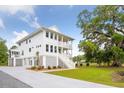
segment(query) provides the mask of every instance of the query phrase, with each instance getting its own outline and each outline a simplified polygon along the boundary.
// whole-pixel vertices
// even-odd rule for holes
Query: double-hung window
[[[53,45],[51,45],[50,48],[50,52],[53,52]]]
[[[49,52],[49,46],[50,45],[46,44],[46,52]]]
[[[54,46],[54,51],[56,54],[57,50],[57,46]]]
[[[49,36],[49,32],[46,32],[46,36],[48,39]]]

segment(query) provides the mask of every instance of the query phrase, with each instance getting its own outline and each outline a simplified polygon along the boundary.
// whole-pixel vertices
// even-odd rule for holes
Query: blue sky
[[[76,27],[77,17],[78,15],[82,10],[87,9],[91,11],[97,6],[69,6],[60,6],[48,5],[50,6],[44,5],[40,5],[42,6],[0,6],[0,37],[1,37],[7,40],[7,46],[9,47],[13,45],[16,41],[22,38],[30,33],[34,31],[39,27],[42,26],[49,27],[55,25],[57,26],[60,31],[61,32],[74,38],[75,39],[73,45],[73,55],[75,55],[79,54],[78,50],[77,45],[82,38],[82,37],[80,34],[80,29]]]

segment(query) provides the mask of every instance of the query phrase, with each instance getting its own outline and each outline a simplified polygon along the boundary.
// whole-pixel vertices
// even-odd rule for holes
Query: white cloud
[[[14,15],[18,12],[20,12],[18,11],[22,12],[26,14],[30,14],[34,15],[35,14],[34,10],[34,6],[25,6],[27,5],[23,6],[9,6],[5,5],[7,6],[4,5],[2,6],[0,6],[0,11],[8,13],[12,15]]]
[[[14,31],[13,33],[15,36],[16,37],[12,39],[12,43],[15,43],[19,40],[23,38],[29,34],[27,31],[24,30],[20,32]]]
[[[13,31],[13,36],[14,34],[13,38],[7,40],[6,44],[7,44],[8,49],[10,49],[13,45],[17,45],[16,42],[21,39],[28,35],[29,33],[27,31],[23,30],[21,32]],[[8,43],[8,41],[9,41],[9,42]]]
[[[73,8],[75,6],[73,5],[69,5],[69,8]]]
[[[22,12],[23,14],[18,16],[19,18],[25,22],[31,27],[35,28],[39,28],[40,26],[39,22],[38,24],[38,19],[35,14],[35,10],[33,9],[37,6],[26,5],[20,6],[9,6],[5,5],[7,6],[4,5],[2,6],[0,6],[0,11],[3,12],[4,12],[11,15],[15,15],[19,12]]]
[[[29,15],[25,15],[27,16],[20,17],[21,20],[25,22],[31,27],[35,28],[39,28],[40,26],[39,22],[38,24],[38,19],[35,15],[35,18],[33,15],[33,17]]]
[[[5,29],[5,26],[3,21],[0,17],[0,29]]]

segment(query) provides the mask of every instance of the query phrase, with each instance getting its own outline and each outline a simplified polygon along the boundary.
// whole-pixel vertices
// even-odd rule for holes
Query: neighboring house
[[[67,68],[73,68],[75,67],[74,64],[71,59],[72,55],[72,42],[74,39],[69,36],[63,34],[58,31],[57,28],[54,27],[54,30],[52,26],[51,28],[42,27],[36,31],[30,34],[17,42],[16,42],[18,46],[16,47],[18,48],[10,49],[9,52],[10,52],[8,65],[11,66],[23,66],[27,67],[40,65],[45,67],[52,66],[59,66]]]

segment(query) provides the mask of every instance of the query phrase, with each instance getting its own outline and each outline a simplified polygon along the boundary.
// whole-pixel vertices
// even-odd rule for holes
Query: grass
[[[124,68],[120,67],[122,68],[111,68],[103,67],[105,68],[101,67],[101,68],[93,66],[89,66],[91,67],[84,67],[77,69],[67,70],[63,71],[49,72],[51,74],[58,75],[71,78],[82,80],[88,81],[92,82],[99,83],[112,86],[119,87],[124,87],[124,82],[116,82],[112,81],[112,73],[118,71],[124,71]]]

